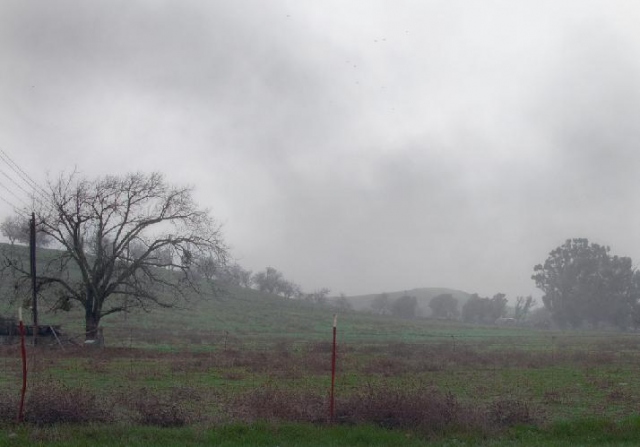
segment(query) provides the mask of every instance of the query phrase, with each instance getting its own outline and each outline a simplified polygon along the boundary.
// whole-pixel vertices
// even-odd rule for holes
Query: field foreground
[[[108,348],[96,349],[57,343],[28,346],[29,376],[24,425],[15,426],[22,377],[18,345],[0,345],[0,445],[198,445],[313,446],[514,445],[637,445],[640,438],[640,382],[636,377],[640,366],[640,338],[637,334],[552,332],[513,327],[487,327],[426,320],[410,321],[346,312],[339,319],[334,418],[329,413],[332,356],[331,309],[246,293],[209,303],[183,314],[158,312],[129,319],[105,320]]]
[[[430,438],[402,430],[388,430],[371,426],[321,426],[306,424],[272,424],[232,425],[215,428],[160,428],[139,426],[101,425],[82,426],[60,425],[45,427],[23,426],[0,429],[0,447],[21,445],[61,447],[100,446],[178,446],[261,447],[278,446],[282,447],[367,446],[375,447],[462,446],[496,447],[505,446],[539,447],[608,446],[636,446],[640,437],[640,418],[634,417],[615,423],[600,419],[593,419],[554,424],[544,429],[525,426],[518,427],[494,437],[479,435],[450,436],[445,438]]]
[[[208,346],[209,350],[120,348],[29,347],[29,382],[24,425],[14,426],[19,396],[20,364],[15,345],[0,347],[0,363],[5,373],[0,379],[0,423],[3,428],[0,445],[254,445],[488,445],[637,445],[640,434],[640,383],[635,376],[640,366],[639,342],[637,335],[528,333],[522,337],[510,329],[492,328],[483,337],[472,331],[455,335],[432,334],[430,338],[413,342],[350,339],[338,344],[335,414],[333,424],[328,411],[332,345],[326,341],[281,339],[229,338]]]

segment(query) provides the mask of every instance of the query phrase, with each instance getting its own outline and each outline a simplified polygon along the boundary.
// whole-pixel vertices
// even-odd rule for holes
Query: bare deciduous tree
[[[220,264],[226,263],[227,251],[219,227],[210,216],[207,210],[199,209],[193,200],[191,188],[170,186],[160,173],[145,174],[134,173],[121,176],[107,176],[92,180],[80,177],[76,174],[65,175],[48,184],[48,196],[42,208],[35,213],[38,230],[50,237],[59,250],[36,277],[39,291],[49,291],[55,298],[54,308],[68,308],[70,303],[77,302],[84,308],[87,339],[95,339],[101,319],[107,315],[139,308],[147,311],[153,307],[174,307],[187,298],[189,293],[199,292],[202,275],[197,274],[200,260],[213,260]],[[22,279],[28,277],[28,269],[23,268],[19,260],[6,257],[6,265],[17,271]]]

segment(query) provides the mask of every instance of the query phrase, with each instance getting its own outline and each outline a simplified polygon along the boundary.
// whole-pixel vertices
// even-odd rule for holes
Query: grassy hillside
[[[102,322],[107,343],[111,346],[136,347],[147,347],[157,349],[217,350],[227,346],[272,345],[280,342],[293,343],[307,343],[313,341],[330,341],[335,309],[302,301],[264,294],[251,289],[231,288],[225,293],[218,296],[211,295],[196,297],[179,309],[155,309],[147,313],[116,314],[105,317]],[[510,330],[466,325],[456,323],[419,319],[409,320],[354,311],[338,313],[338,328],[341,340],[345,342],[368,341],[392,341],[410,343],[424,343],[452,335],[476,338],[494,337],[499,330],[500,335],[524,336],[526,331],[516,328]],[[41,313],[40,322],[51,324],[62,324],[64,332],[80,341],[84,323],[81,309],[75,308],[69,312]],[[15,306],[9,306],[4,301],[0,307],[0,313],[15,313]]]
[[[412,296],[417,298],[419,311],[419,316],[427,316],[430,314],[429,303],[432,298],[441,294],[450,294],[458,300],[460,307],[469,298],[470,294],[459,290],[444,288],[415,288],[415,289],[400,291],[386,293],[391,301],[396,299],[404,295]],[[355,310],[362,310],[366,311],[371,310],[371,303],[381,294],[368,294],[348,297],[348,298]]]
[[[165,348],[188,345],[197,349],[213,349],[217,346],[239,342],[248,343],[306,340],[326,340],[330,335],[335,309],[299,300],[288,299],[238,287],[231,287],[218,294],[210,292],[198,296],[194,295],[178,309],[154,309],[148,313],[113,314],[102,319],[107,343],[111,345]],[[453,333],[468,333],[488,335],[493,329],[460,325],[455,323],[419,320],[404,320],[387,316],[378,316],[363,312],[341,311],[337,320],[342,340],[392,340],[408,342],[420,342],[436,335],[448,336]],[[83,311],[77,305],[69,312],[51,312],[46,302],[40,302],[40,324],[61,324],[67,334],[77,336],[80,342],[84,329]],[[442,293],[450,293],[460,300],[465,300],[469,294],[455,290],[439,288],[426,288],[405,291],[410,295],[417,297],[421,306],[426,309],[429,301],[432,297]],[[18,304],[10,300],[14,295],[11,278],[5,275],[1,284],[0,315],[16,315]],[[376,295],[349,297],[356,309],[368,310],[370,302]],[[54,254],[52,250],[38,250],[39,268]],[[15,250],[21,251],[26,262],[27,254],[26,247],[16,245]],[[389,293],[391,299],[401,296],[406,292]],[[28,300],[30,296],[28,292],[22,299]],[[30,320],[30,313],[25,309],[25,313]],[[6,244],[1,249],[10,248]]]

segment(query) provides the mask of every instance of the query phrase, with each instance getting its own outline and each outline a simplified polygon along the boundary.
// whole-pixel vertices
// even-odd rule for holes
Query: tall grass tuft
[[[106,398],[100,398],[94,393],[84,388],[71,388],[56,382],[42,383],[33,389],[27,399],[24,421],[38,425],[48,425],[62,423],[79,423],[108,422],[112,420],[113,410],[113,402]]]

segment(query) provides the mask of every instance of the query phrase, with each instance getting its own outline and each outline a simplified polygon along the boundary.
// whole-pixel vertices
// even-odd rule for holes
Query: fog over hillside
[[[403,296],[410,296],[417,298],[418,309],[417,316],[428,316],[431,312],[428,305],[433,297],[443,294],[451,294],[457,300],[460,308],[469,297],[468,293],[462,291],[444,288],[418,288],[409,290],[392,292],[383,292],[375,294],[351,296],[347,298],[355,310],[364,311],[373,311],[372,304],[376,299],[382,295],[386,295],[390,301],[396,300]]]

